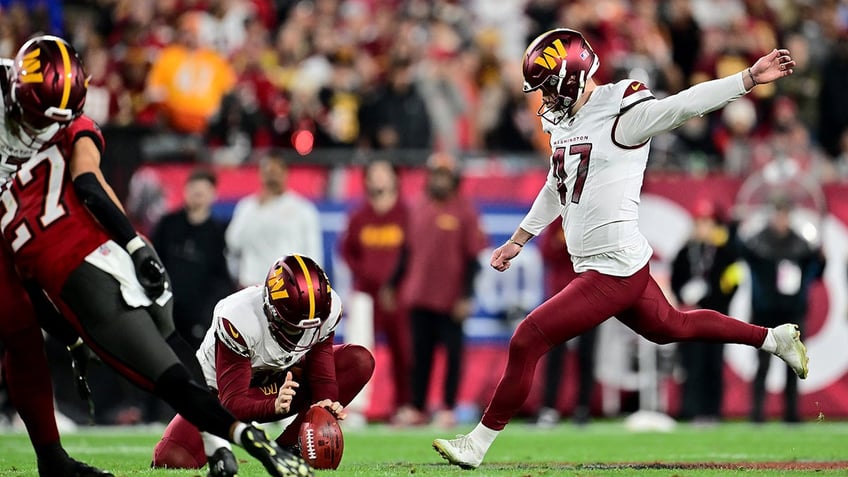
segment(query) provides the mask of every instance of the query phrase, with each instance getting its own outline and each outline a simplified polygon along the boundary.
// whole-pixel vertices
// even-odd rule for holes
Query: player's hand
[[[313,404],[309,407],[322,407],[328,410],[335,416],[337,420],[343,420],[348,416],[343,410],[343,406],[337,401],[332,401],[329,399],[324,399]]]
[[[278,414],[287,414],[290,410],[292,401],[296,393],[296,389],[300,385],[293,378],[292,371],[287,371],[286,378],[282,386],[280,387],[277,398],[275,400],[275,412]]]
[[[473,301],[469,298],[462,298],[454,304],[452,309],[451,316],[454,321],[461,323],[470,316],[473,306]]]
[[[490,264],[494,269],[502,272],[506,270],[510,267],[510,260],[517,256],[521,250],[520,246],[512,242],[507,242],[494,250],[492,256]]]
[[[71,364],[77,391],[81,399],[88,400],[91,396],[91,390],[87,381],[87,376],[88,366],[93,354],[89,348],[80,340],[68,347],[71,358]]]
[[[797,65],[790,55],[789,50],[785,49],[774,49],[771,52],[760,58],[750,68],[751,75],[757,84],[765,84],[790,75],[794,72],[793,68]]]
[[[136,275],[147,296],[153,299],[159,297],[165,290],[165,269],[152,247],[146,245],[132,252],[131,257],[135,267]]]
[[[389,312],[394,312],[397,308],[396,292],[394,288],[389,286],[385,286],[379,289],[378,298],[383,309]]]

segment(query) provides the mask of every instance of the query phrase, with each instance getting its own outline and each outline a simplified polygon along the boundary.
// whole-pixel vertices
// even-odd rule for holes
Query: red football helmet
[[[322,269],[310,258],[295,254],[278,259],[269,270],[264,288],[264,302],[270,330],[276,341],[285,349],[292,351],[303,351],[312,347],[317,341],[319,337],[317,330],[329,316],[331,309],[331,289],[328,278]],[[316,329],[311,338],[301,343],[305,331]]]
[[[28,40],[19,50],[15,58],[11,73],[9,111],[28,135],[35,137],[53,124],[66,125],[82,114],[88,86],[88,77],[77,53],[71,45],[59,37],[44,34]]]
[[[522,65],[524,81],[523,91],[527,93],[539,89],[543,92],[543,103],[536,114],[555,124],[559,123],[584,91],[586,83],[593,75],[599,67],[599,59],[581,33],[568,29],[555,29],[542,34],[531,43],[525,52]]]

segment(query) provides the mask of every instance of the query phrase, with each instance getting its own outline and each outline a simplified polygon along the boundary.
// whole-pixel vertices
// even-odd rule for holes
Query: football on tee
[[[308,410],[300,427],[298,440],[303,458],[316,469],[336,469],[340,463],[344,448],[343,434],[335,416],[327,409],[315,406]]]

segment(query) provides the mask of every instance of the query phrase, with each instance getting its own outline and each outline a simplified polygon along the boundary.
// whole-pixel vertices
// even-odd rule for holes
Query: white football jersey
[[[212,324],[196,354],[202,368],[207,384],[217,389],[215,350],[217,341],[221,341],[228,348],[237,354],[250,359],[253,376],[260,372],[285,370],[300,361],[308,351],[287,351],[280,346],[270,333],[268,320],[263,309],[263,286],[258,285],[245,288],[219,301],[214,310]],[[341,318],[342,305],[338,294],[332,289],[331,294],[331,312],[320,328],[305,331],[299,343],[307,343],[313,340],[315,333],[319,334],[318,342],[326,340],[336,328]]]
[[[641,82],[626,80],[612,84],[601,85],[594,90],[588,102],[579,109],[575,116],[563,120],[555,125],[543,119],[543,129],[551,135],[551,166],[546,187],[556,192],[560,205],[567,246],[578,272],[594,269],[603,273],[619,276],[631,275],[646,264],[653,252],[638,228],[638,208],[643,177],[648,157],[649,141],[635,148],[617,144],[613,136],[613,130],[620,114],[636,104],[654,98],[650,91]]]

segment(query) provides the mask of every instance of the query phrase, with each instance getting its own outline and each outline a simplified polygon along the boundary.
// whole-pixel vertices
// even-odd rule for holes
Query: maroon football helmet
[[[598,69],[599,59],[581,33],[568,29],[555,29],[539,35],[528,47],[523,58],[524,93],[528,93],[539,89],[543,92],[543,103],[536,114],[556,124],[561,121],[571,107],[583,93],[586,83]]]
[[[328,278],[322,269],[310,258],[295,254],[278,259],[269,270],[264,288],[264,303],[271,333],[280,346],[289,351],[303,351],[309,349],[317,342],[319,335],[317,328],[329,317],[331,309],[331,289]],[[301,343],[304,331],[316,329],[311,338]]]
[[[71,45],[59,37],[47,35],[31,38],[20,48],[15,58],[10,80],[10,91],[9,112],[28,136],[34,137],[55,123],[66,125],[82,114],[88,86],[88,77],[77,53]]]

